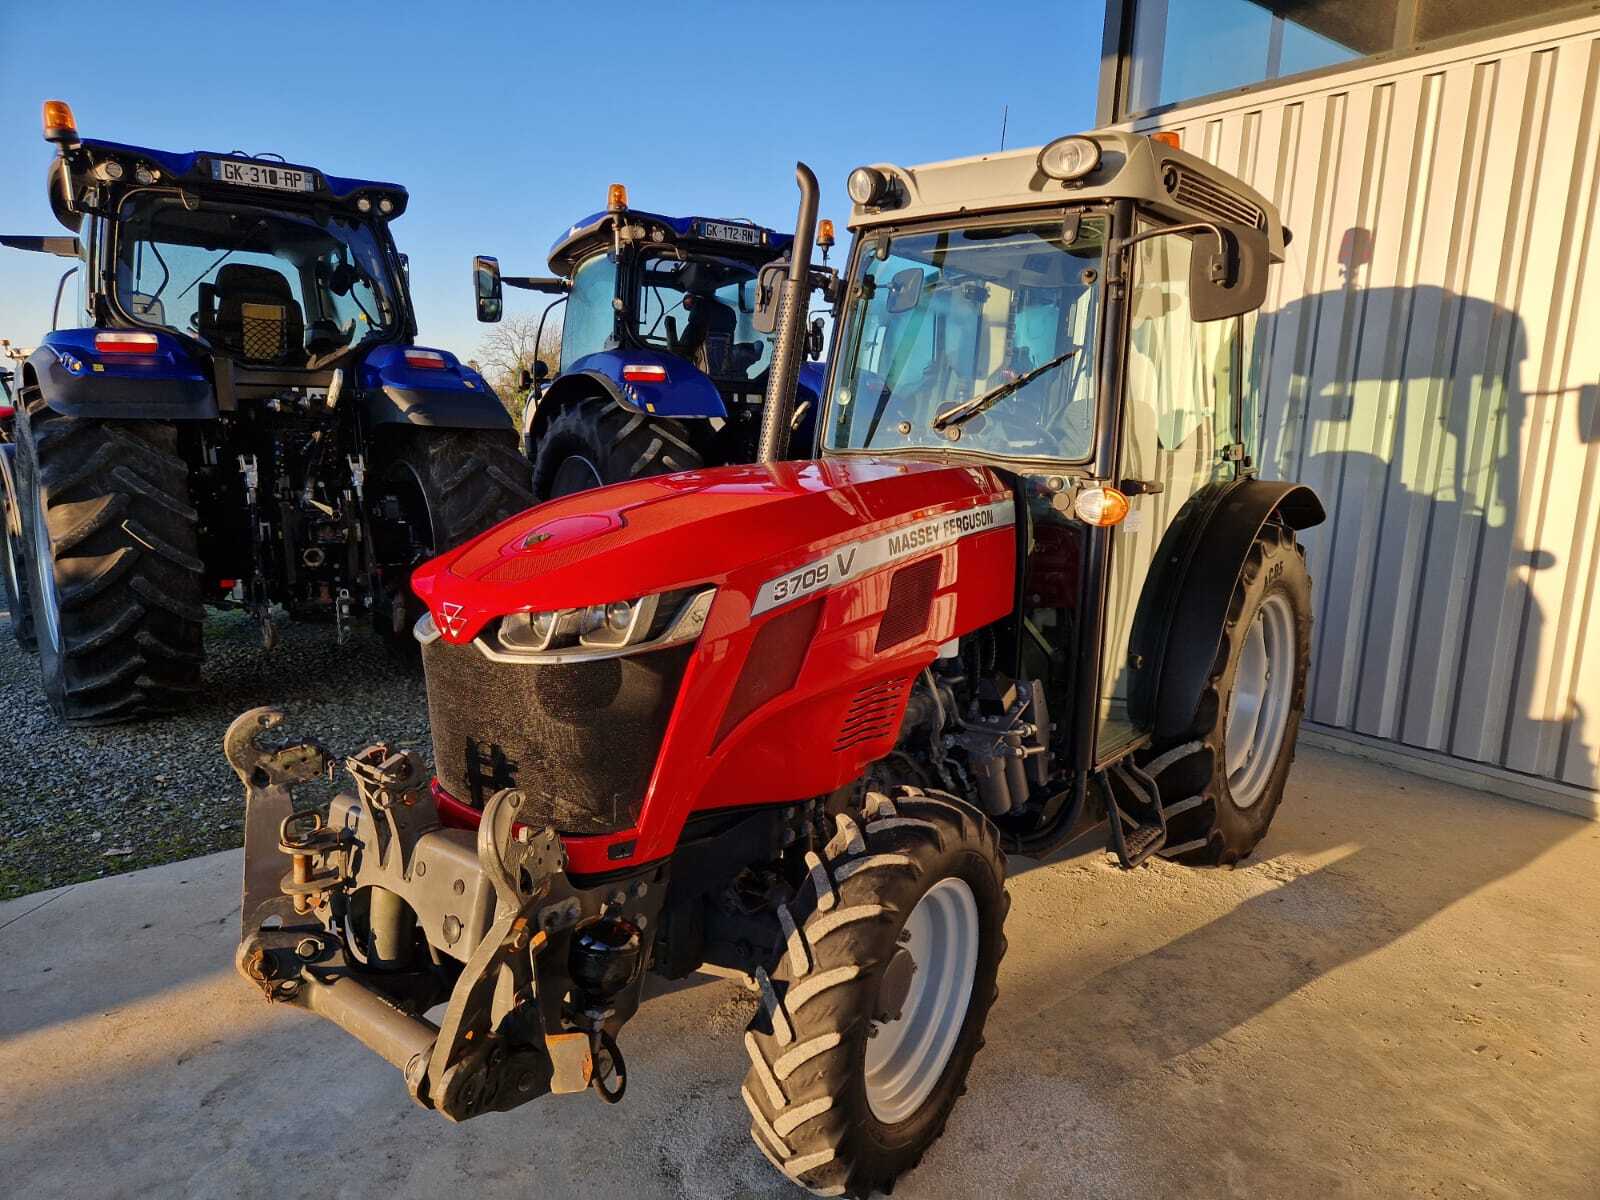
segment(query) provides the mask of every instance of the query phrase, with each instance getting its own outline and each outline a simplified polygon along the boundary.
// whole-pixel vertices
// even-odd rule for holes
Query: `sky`
[[[806,160],[822,182],[821,214],[837,221],[843,247],[847,171],[866,161],[921,163],[998,149],[1003,107],[1009,106],[1007,147],[1033,145],[1092,126],[1104,6],[1082,0],[753,3],[420,4],[360,2],[74,3],[65,25],[34,0],[0,0],[0,233],[58,234],[43,185],[53,149],[40,136],[40,103],[54,97],[71,103],[82,135],[172,150],[271,152],[332,173],[400,182],[410,191],[409,210],[392,228],[400,249],[409,255],[422,342],[471,356],[485,329],[473,320],[469,264],[474,253],[496,254],[508,274],[545,274],[548,246],[574,220],[603,207],[608,183],[625,182],[633,206],[668,214],[742,217],[792,230],[797,203],[793,163]],[[61,259],[0,249],[0,337],[31,346],[48,328]],[[509,313],[542,299],[510,293]]]

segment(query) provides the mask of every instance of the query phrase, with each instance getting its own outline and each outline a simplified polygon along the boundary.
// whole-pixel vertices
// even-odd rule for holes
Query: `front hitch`
[[[331,755],[314,740],[267,747],[260,737],[282,723],[282,711],[264,706],[238,716],[225,735],[225,752],[246,791],[244,884],[236,968],[271,1001],[299,1006],[336,1023],[402,1072],[413,1099],[455,1121],[514,1107],[547,1092],[580,1092],[594,1081],[594,1056],[637,1005],[637,978],[603,1029],[573,1024],[565,1002],[572,987],[566,964],[574,927],[600,916],[645,924],[655,917],[661,889],[644,880],[606,894],[572,887],[558,834],[515,824],[524,796],[510,788],[488,800],[477,833],[442,827],[419,756],[378,743],[344,761],[358,794],[333,797],[326,817],[311,809],[296,811],[293,788],[331,772]],[[447,1006],[438,1026],[422,1015],[442,1002]]]

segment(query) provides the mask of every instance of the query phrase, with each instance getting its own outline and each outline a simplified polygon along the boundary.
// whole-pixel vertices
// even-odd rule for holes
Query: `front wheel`
[[[1302,549],[1286,526],[1270,521],[1255,540],[1235,588],[1212,675],[1187,736],[1145,765],[1154,769],[1169,816],[1165,856],[1192,864],[1230,865],[1247,857],[1264,837],[1280,804],[1294,755],[1305,698],[1312,621],[1311,584]]]
[[[995,829],[978,813],[948,794],[906,787],[868,795],[861,821],[841,814],[836,835],[821,854],[808,855],[810,873],[793,903],[778,914],[788,937],[782,959],[757,974],[764,1002],[744,1037],[751,1064],[742,1093],[752,1117],[751,1137],[771,1162],[789,1178],[818,1194],[863,1197],[892,1186],[941,1134],[979,1048],[1005,946],[1005,862]]]

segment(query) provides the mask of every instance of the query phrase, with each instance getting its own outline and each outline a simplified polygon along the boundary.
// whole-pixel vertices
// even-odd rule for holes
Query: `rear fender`
[[[632,411],[676,419],[727,418],[726,406],[713,381],[690,362],[676,355],[650,348],[628,347],[587,355],[575,361],[568,373],[603,378],[616,399]],[[628,377],[628,368],[665,371],[665,379],[659,382]]]
[[[151,355],[102,354],[94,347],[97,330],[91,328],[52,331],[28,359],[24,371],[24,383],[37,386],[46,404],[54,411],[70,417],[127,420],[210,420],[219,415],[214,390],[206,371],[177,337],[154,330],[158,349]]]
[[[443,356],[445,367],[437,369],[416,368],[407,364],[405,352],[416,348],[385,344],[370,352],[360,368],[361,402],[369,427],[405,425],[437,428],[515,430],[514,422],[501,401],[480,374],[446,351],[429,351]]]
[[[1252,546],[1264,525],[1274,517],[1296,531],[1314,526],[1326,519],[1323,507],[1315,492],[1300,483],[1243,478],[1206,486],[1184,505],[1163,537],[1141,595],[1130,642],[1131,661],[1138,665],[1130,705],[1137,725],[1154,729],[1158,744],[1186,733],[1214,668],[1229,605]]]

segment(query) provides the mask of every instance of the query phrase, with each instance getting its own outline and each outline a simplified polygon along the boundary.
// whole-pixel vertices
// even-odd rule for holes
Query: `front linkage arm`
[[[225,754],[246,789],[245,866],[237,969],[270,1000],[297,1005],[334,1022],[402,1071],[413,1099],[455,1121],[513,1107],[548,1092],[580,1092],[594,1081],[594,1052],[637,1005],[637,985],[604,1030],[570,1028],[561,1007],[570,985],[565,965],[572,928],[601,909],[601,897],[571,887],[558,835],[514,824],[522,793],[504,789],[487,802],[478,833],[442,828],[418,756],[377,743],[345,761],[359,795],[340,794],[330,802],[328,816],[294,809],[293,788],[332,771],[329,753],[313,740],[270,748],[259,737],[282,722],[282,711],[264,706],[238,716],[225,735]],[[612,898],[606,911],[647,924],[660,900],[642,883]],[[448,1005],[438,1027],[420,1015],[446,999]]]

